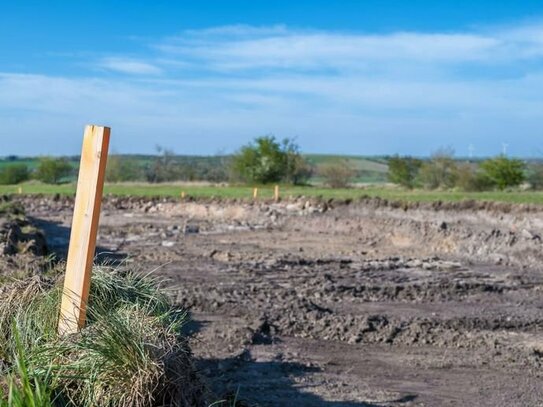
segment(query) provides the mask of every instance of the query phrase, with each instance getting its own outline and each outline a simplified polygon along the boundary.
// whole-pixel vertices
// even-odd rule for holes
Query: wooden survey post
[[[89,294],[91,274],[95,252],[97,233],[109,143],[110,131],[108,127],[90,125],[85,128],[72,224],[64,285],[58,329],[60,334],[67,334],[76,332],[84,326],[86,317],[86,306]]]
[[[279,185],[275,185],[274,192],[274,201],[277,202],[279,201],[280,197],[279,189]]]
[[[256,186],[253,190],[253,199],[257,199],[258,197],[258,189]]]

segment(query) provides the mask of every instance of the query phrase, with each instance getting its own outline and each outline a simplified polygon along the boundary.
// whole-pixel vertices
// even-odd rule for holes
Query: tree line
[[[533,189],[543,189],[543,165],[539,163],[530,165],[521,160],[501,155],[481,161],[461,161],[455,160],[452,150],[438,150],[430,159],[426,160],[408,156],[401,157],[397,155],[392,157],[388,161],[388,171],[389,181],[409,189],[415,188],[434,189],[457,189],[465,191],[473,191],[502,190],[519,186],[526,183]]]
[[[235,154],[209,157],[177,156],[169,149],[158,146],[156,156],[135,156],[109,155],[106,173],[106,182],[144,182],[155,183],[179,181],[193,181],[226,182],[253,184],[282,183],[297,185],[306,185],[312,176],[318,175],[331,187],[346,187],[357,173],[345,159],[323,165],[318,168],[307,160],[301,153],[298,144],[292,139],[279,140],[272,136],[256,137],[252,142],[241,147]],[[34,179],[51,184],[74,181],[76,175],[76,160],[71,161],[66,158],[40,158],[36,168],[32,168],[26,163],[17,161],[17,157],[11,156],[6,159],[13,162],[3,165],[0,169],[0,184],[16,184]]]
[[[0,184],[18,184],[27,181],[31,179],[35,179],[48,184],[58,184],[72,177],[75,172],[75,167],[69,159],[65,158],[55,158],[45,157],[39,159],[38,166],[32,170],[28,164],[15,162],[7,164],[0,169]],[[12,156],[10,160],[16,160]]]
[[[183,181],[227,182],[253,184],[283,183],[304,186],[312,178],[316,177],[325,184],[333,188],[348,187],[356,177],[362,175],[362,171],[353,167],[349,160],[340,158],[317,165],[308,161],[302,154],[295,140],[287,138],[280,141],[273,136],[262,136],[241,147],[235,154],[210,157],[176,156],[172,150],[158,147],[156,156],[132,156],[112,155],[107,159],[106,182],[146,182],[153,183]],[[484,161],[458,161],[450,149],[443,149],[436,152],[428,159],[397,155],[387,158],[389,181],[406,188],[445,189],[457,189],[467,191],[501,190],[527,183],[534,189],[543,189],[543,164],[528,165],[523,161],[501,155]],[[51,184],[74,181],[76,175],[76,158],[40,158],[34,169],[24,162],[17,162],[17,157],[7,157],[10,162],[0,167],[0,184],[16,184],[32,179]]]

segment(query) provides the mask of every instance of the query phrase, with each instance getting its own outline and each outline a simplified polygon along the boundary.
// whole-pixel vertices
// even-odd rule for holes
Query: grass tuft
[[[25,389],[25,383],[46,396],[55,394],[55,406],[142,406],[205,406],[206,391],[193,365],[191,352],[181,330],[187,316],[185,312],[172,306],[168,298],[159,288],[158,281],[150,276],[116,270],[110,267],[96,267],[93,272],[90,300],[87,311],[87,326],[79,333],[58,338],[56,334],[61,295],[61,284],[38,277],[0,289],[3,300],[0,301],[0,376],[16,378],[4,384],[7,389]]]

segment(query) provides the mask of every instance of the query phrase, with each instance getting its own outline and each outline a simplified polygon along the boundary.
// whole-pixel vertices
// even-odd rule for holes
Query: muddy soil
[[[277,406],[542,406],[543,402],[543,209],[535,207],[466,203],[455,205],[403,205],[374,200],[346,203],[311,201],[300,199],[282,203],[186,202],[110,198],[104,203],[98,243],[102,261],[125,261],[165,278],[165,283],[174,299],[191,310],[193,320],[187,327],[199,366],[217,393],[235,395],[248,405]],[[45,231],[50,248],[63,257],[68,242],[72,203],[69,199],[22,198],[27,211]]]
[[[25,216],[24,208],[20,203],[12,202],[6,198],[0,196],[0,282],[21,278],[43,272],[49,265],[46,242],[43,233]]]

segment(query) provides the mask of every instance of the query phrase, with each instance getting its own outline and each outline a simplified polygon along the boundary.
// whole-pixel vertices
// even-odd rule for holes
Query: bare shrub
[[[355,170],[350,163],[346,160],[343,160],[332,163],[325,164],[319,169],[319,173],[323,178],[326,185],[333,188],[343,188],[348,187],[350,183],[356,174]]]
[[[450,149],[442,149],[435,152],[429,161],[424,162],[421,167],[419,173],[419,181],[424,187],[429,189],[446,188],[452,188],[455,184],[457,173],[457,166],[453,156],[454,156],[454,152]]]

